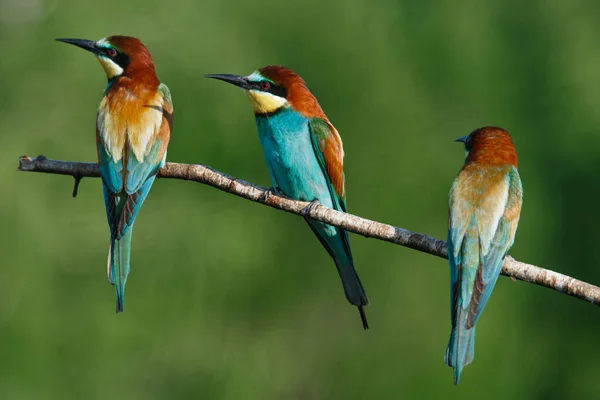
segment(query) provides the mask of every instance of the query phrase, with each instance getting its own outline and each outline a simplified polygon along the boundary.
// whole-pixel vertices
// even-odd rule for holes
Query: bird
[[[292,199],[311,202],[308,211],[318,204],[346,213],[345,178],[343,167],[344,152],[341,137],[322,109],[314,95],[310,92],[304,80],[289,68],[276,65],[270,65],[259,69],[247,76],[227,74],[210,74],[205,77],[221,80],[241,88],[246,92],[255,115],[259,138],[273,185],[272,192]],[[358,307],[364,330],[369,328],[364,308],[370,303],[355,268],[347,232],[342,229],[306,218],[308,224],[334,261],[343,285],[346,298],[353,305]]]
[[[455,140],[463,143],[466,151],[465,163],[451,186],[449,201],[448,256],[450,268],[450,307],[452,328],[444,363],[453,368],[454,384],[458,385],[463,368],[473,360],[474,352],[475,326],[491,294],[501,270],[504,258],[514,242],[522,205],[523,189],[518,170],[517,154],[510,134],[503,128],[488,126],[475,130],[470,134]]]
[[[135,219],[160,169],[165,163],[172,125],[173,105],[169,88],[157,78],[151,53],[138,38],[116,35],[96,41],[81,39],[57,39],[55,40],[77,46],[94,54],[105,71],[108,81],[97,112],[96,125],[96,146],[107,217],[110,230],[110,241],[107,268],[108,281],[116,288],[116,313],[124,312],[124,296],[125,286],[130,269],[131,236]]]

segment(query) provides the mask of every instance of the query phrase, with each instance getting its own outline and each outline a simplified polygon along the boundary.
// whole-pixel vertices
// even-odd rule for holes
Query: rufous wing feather
[[[341,139],[337,131],[329,121],[319,118],[312,118],[310,124],[310,130],[314,149],[318,159],[336,195],[343,204],[345,197],[345,178],[343,168],[343,158],[344,154]],[[344,210],[346,205],[343,205]]]

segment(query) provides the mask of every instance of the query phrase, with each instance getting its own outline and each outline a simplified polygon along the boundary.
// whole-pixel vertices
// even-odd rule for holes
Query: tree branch
[[[447,246],[445,242],[436,238],[426,235],[330,209],[321,205],[308,207],[311,203],[293,200],[276,195],[267,189],[233,177],[206,166],[177,163],[167,163],[157,177],[161,178],[191,180],[211,186],[243,198],[285,211],[323,222],[366,237],[379,239],[407,247],[443,258],[447,258]],[[503,262],[502,275],[557,290],[595,305],[600,304],[600,287],[567,276],[550,270],[517,261],[508,255]],[[19,159],[19,170],[24,171],[69,175],[75,179],[74,195],[75,197],[79,181],[84,177],[100,177],[99,169],[96,163],[88,163],[51,160],[41,156],[34,159],[24,156]]]

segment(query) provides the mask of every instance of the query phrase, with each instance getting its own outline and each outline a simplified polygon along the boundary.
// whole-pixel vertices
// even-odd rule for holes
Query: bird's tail
[[[112,238],[109,249],[108,264],[108,276],[109,282],[115,286],[116,296],[116,312],[119,313],[124,311],[124,294],[126,281],[130,270],[130,260],[131,238],[133,226],[129,226],[124,235],[119,238]]]
[[[368,305],[369,301],[364,288],[354,267],[352,260],[342,259],[336,259],[335,263],[343,285],[346,298],[352,304],[358,307],[362,323],[365,330],[369,328],[364,306]]]
[[[463,368],[473,361],[474,355],[475,327],[467,329],[468,310],[464,310],[458,304],[457,316],[457,320],[453,322],[453,326],[445,356],[445,363],[454,369],[454,384],[458,385]]]
[[[338,272],[342,282],[346,298],[353,305],[357,306],[359,311],[364,330],[369,328],[364,306],[369,304],[368,298],[358,275],[355,269],[348,237],[347,232],[341,229],[315,221],[307,220],[309,225],[327,251],[334,261]]]
[[[343,241],[341,240],[333,243],[332,249],[334,254],[333,258],[343,285],[346,298],[351,304],[357,306],[358,308],[362,323],[365,330],[369,328],[364,306],[368,306],[369,302],[366,292],[356,271],[350,249],[346,232],[342,232],[340,236],[342,237]]]

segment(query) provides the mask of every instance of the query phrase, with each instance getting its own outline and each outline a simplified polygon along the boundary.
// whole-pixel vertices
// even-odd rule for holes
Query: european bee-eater
[[[327,207],[346,212],[345,193],[345,179],[343,169],[343,151],[341,137],[329,120],[301,77],[289,69],[281,66],[266,66],[247,76],[225,74],[207,75],[207,77],[221,80],[242,88],[247,93],[255,115],[259,138],[275,192],[294,199],[312,202],[317,201]],[[358,307],[364,328],[369,328],[363,307],[368,305],[368,299],[360,280],[355,270],[347,232],[341,229],[312,220],[306,220],[334,261],[343,284],[346,297],[350,303]]]
[[[522,186],[517,167],[517,156],[511,137],[505,130],[495,127],[485,127],[474,131],[469,135],[456,140],[464,143],[466,151],[466,160],[451,188],[449,206],[448,255],[450,267],[450,295],[452,330],[445,356],[445,363],[454,369],[454,384],[458,384],[462,369],[474,359],[475,326],[490,296],[502,268],[503,260],[514,241],[522,203]]]
[[[124,311],[124,288],[130,268],[130,251],[132,230],[135,219],[154,181],[156,175],[165,162],[171,130],[173,107],[169,89],[158,80],[150,52],[137,38],[122,36],[112,36],[96,41],[77,39],[56,39],[59,41],[75,45],[91,52],[96,56],[105,71],[108,82],[98,110],[96,124],[96,137],[98,160],[102,181],[107,216],[111,234],[107,269],[109,282],[116,287],[116,313]]]

